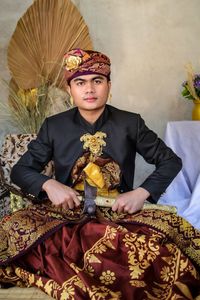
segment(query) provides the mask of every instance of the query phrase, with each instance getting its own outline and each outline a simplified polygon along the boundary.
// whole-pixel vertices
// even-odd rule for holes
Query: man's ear
[[[109,93],[111,89],[111,81],[108,81]]]
[[[71,95],[71,90],[70,85],[67,85],[66,90],[67,88],[67,93],[68,93],[70,97]]]

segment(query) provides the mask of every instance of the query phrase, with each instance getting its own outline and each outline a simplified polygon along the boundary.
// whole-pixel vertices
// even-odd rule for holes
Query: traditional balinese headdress
[[[88,50],[77,49],[73,49],[65,54],[64,57],[64,61],[65,77],[68,83],[69,84],[71,80],[78,76],[92,74],[98,74],[102,75],[106,77],[110,80],[110,64],[111,66],[110,60],[107,56],[102,53],[96,51]]]

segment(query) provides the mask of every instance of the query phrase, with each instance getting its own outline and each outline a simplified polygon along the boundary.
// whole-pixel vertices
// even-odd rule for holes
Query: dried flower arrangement
[[[8,89],[9,95],[8,102],[5,104],[0,103],[1,109],[1,115],[8,116],[11,121],[15,127],[18,127],[21,133],[37,133],[39,130],[45,118],[49,116],[66,110],[72,107],[69,98],[68,94],[63,90],[59,88],[52,84],[50,85],[46,82],[37,88],[29,89],[25,90],[17,87],[17,86],[12,79],[10,83],[2,80],[3,85]]]
[[[78,47],[88,49],[92,49],[92,45],[89,34],[88,28],[75,5],[69,0],[35,0],[25,13],[19,20],[10,41],[7,54],[8,58],[8,65],[12,78],[9,84],[4,82],[9,91],[8,103],[4,105],[4,109],[0,111],[2,116],[3,113],[11,114],[13,119],[23,133],[37,133],[44,119],[48,116],[67,109],[71,107],[66,91],[62,73],[62,66],[64,53],[71,49]]]

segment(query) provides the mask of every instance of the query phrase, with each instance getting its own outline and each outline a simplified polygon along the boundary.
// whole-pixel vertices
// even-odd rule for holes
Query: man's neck
[[[81,115],[87,122],[91,124],[95,123],[100,116],[103,112],[105,108],[105,106],[100,109],[96,110],[83,110],[78,108]]]

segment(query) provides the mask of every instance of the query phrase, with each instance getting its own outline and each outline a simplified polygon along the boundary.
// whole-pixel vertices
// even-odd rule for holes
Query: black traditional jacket
[[[44,167],[50,160],[54,160],[55,170],[55,179],[62,183],[71,186],[72,182],[70,174],[73,167],[76,161],[84,152],[83,145],[79,138],[87,133],[94,134],[98,131],[104,132],[107,136],[105,139],[106,144],[103,148],[103,156],[110,157],[119,164],[122,174],[120,187],[119,188],[120,192],[125,192],[133,189],[133,185],[136,153],[138,153],[149,163],[155,165],[155,169],[140,186],[149,191],[151,196],[149,200],[153,202],[157,202],[160,196],[166,189],[173,179],[181,169],[181,159],[169,148],[165,144],[156,134],[145,125],[144,121],[139,114],[129,112],[120,110],[109,105],[106,105],[104,112],[94,124],[89,124],[80,114],[77,107],[67,111],[50,117],[45,120],[40,130],[36,140],[30,142],[27,151],[13,168],[11,174],[11,178],[13,182],[22,188],[22,190],[37,197],[41,194],[43,183],[50,178],[40,173]]]

